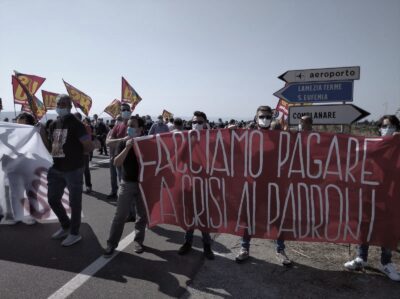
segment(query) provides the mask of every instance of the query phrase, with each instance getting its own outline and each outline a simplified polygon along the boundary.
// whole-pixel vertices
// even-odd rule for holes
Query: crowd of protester
[[[139,166],[132,146],[133,138],[144,135],[186,130],[215,130],[224,128],[233,129],[241,128],[263,130],[286,130],[309,131],[315,130],[310,116],[303,116],[297,128],[290,128],[282,121],[273,119],[273,110],[268,106],[261,106],[256,109],[254,119],[250,121],[236,120],[210,122],[205,112],[195,111],[190,119],[173,118],[165,119],[160,115],[155,122],[150,116],[132,115],[131,108],[128,104],[122,104],[120,115],[114,119],[105,121],[96,115],[91,119],[78,113],[71,114],[71,98],[65,94],[57,97],[57,120],[49,120],[44,124],[38,124],[30,114],[22,113],[15,119],[17,123],[40,126],[41,135],[44,143],[53,157],[54,163],[48,172],[48,202],[60,223],[60,227],[50,238],[62,241],[61,246],[70,246],[82,240],[79,230],[81,221],[83,182],[85,182],[87,194],[93,192],[89,165],[93,155],[93,150],[98,150],[98,154],[108,156],[110,160],[110,192],[107,199],[117,199],[116,211],[111,225],[106,247],[104,251],[104,257],[111,257],[118,246],[126,221],[135,221],[134,251],[141,254],[144,250],[145,228],[148,220],[138,187],[138,176]],[[377,123],[381,137],[400,133],[399,119],[393,115],[385,115]],[[389,249],[382,247],[381,264],[381,271],[393,280],[400,281],[400,276],[391,260],[392,255]],[[360,244],[356,258],[345,263],[344,267],[350,270],[361,270],[367,265],[368,253],[368,244]],[[241,247],[236,256],[236,261],[240,263],[249,259],[251,236],[244,234],[241,241]],[[282,265],[289,266],[292,262],[285,251],[285,239],[276,239],[276,256]],[[191,251],[194,230],[187,230],[182,245],[178,250],[177,254],[184,255]],[[204,255],[207,259],[214,259],[210,234],[202,231]],[[68,216],[61,202],[63,191],[65,187],[69,190],[69,198],[71,210],[71,217]],[[3,221],[8,217],[3,213]],[[34,224],[33,220],[26,224]]]

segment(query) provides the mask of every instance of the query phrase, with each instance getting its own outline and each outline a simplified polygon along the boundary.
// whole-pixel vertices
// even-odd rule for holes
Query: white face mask
[[[381,137],[382,136],[389,136],[393,135],[394,132],[396,132],[395,128],[391,126],[389,126],[385,128],[380,128]]]
[[[260,119],[259,117],[258,121],[258,125],[263,128],[266,128],[270,126],[271,120],[272,119],[266,119],[268,118]]]
[[[192,129],[195,130],[200,130],[204,129],[204,125],[202,124],[195,123],[197,124],[192,124]]]

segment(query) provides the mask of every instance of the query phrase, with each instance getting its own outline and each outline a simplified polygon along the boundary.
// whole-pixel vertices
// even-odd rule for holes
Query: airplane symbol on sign
[[[300,79],[302,79],[303,76],[302,73],[300,73],[297,75],[295,76],[298,77]]]

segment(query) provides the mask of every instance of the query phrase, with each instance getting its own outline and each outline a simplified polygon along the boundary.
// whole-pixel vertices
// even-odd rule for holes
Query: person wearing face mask
[[[256,129],[263,130],[271,130],[272,114],[272,109],[268,106],[259,106],[256,112],[256,115],[254,119],[255,123],[257,124]],[[236,262],[241,263],[249,258],[249,253],[251,237],[248,234],[246,229],[241,241],[241,248],[238,253],[235,259]],[[285,252],[285,244],[283,238],[279,238],[275,240],[276,246],[276,257],[281,264],[285,266],[290,266],[292,263],[288,257]]]
[[[150,129],[148,135],[151,135],[156,134],[169,132],[169,130],[168,126],[164,123],[163,118],[161,115],[159,116],[158,117],[158,121],[153,124]]]
[[[120,168],[114,166],[114,160],[119,143],[124,140],[127,135],[128,121],[131,116],[131,107],[126,103],[121,104],[121,115],[117,118],[117,122],[113,128],[107,136],[106,141],[106,145],[109,146],[110,162],[110,170],[111,188],[111,192],[107,195],[107,199],[117,199],[118,183],[121,179],[121,173]]]
[[[300,122],[298,126],[298,130],[299,132],[303,132],[312,131],[312,127],[313,123],[312,119],[309,115],[305,115],[301,117]]]
[[[92,141],[83,124],[71,113],[72,104],[72,100],[69,95],[61,94],[56,99],[57,104],[56,112],[60,117],[50,125],[50,131],[51,153],[54,163],[50,168],[47,175],[48,185],[48,203],[60,222],[61,228],[52,235],[52,239],[60,240],[64,239],[61,244],[63,246],[70,246],[80,241],[82,238],[79,234],[79,230],[81,222],[82,198],[84,163],[84,155],[95,149]],[[71,218],[69,218],[61,201],[66,186],[69,192],[69,202],[71,210]]]
[[[128,138],[119,144],[118,153],[113,161],[116,167],[121,167],[122,173],[122,178],[119,190],[116,210],[110,230],[109,237],[107,241],[107,246],[104,250],[103,257],[108,258],[112,256],[121,238],[126,220],[129,215],[132,205],[136,206],[137,219],[135,223],[134,252],[141,253],[144,251],[143,243],[145,236],[145,228],[147,224],[147,219],[146,210],[139,189],[138,180],[139,166],[136,155],[133,148],[133,137],[143,136],[144,126],[144,121],[140,118],[132,117],[129,122],[129,126],[127,130],[128,134]]]
[[[207,118],[205,113],[200,111],[195,111],[192,120],[192,130],[200,130],[207,129]],[[180,255],[184,255],[191,251],[193,239],[194,229],[186,231],[184,238],[185,241],[183,245],[179,248],[178,253]],[[211,245],[212,241],[209,232],[202,232],[202,237],[204,253],[205,257],[210,260],[214,259],[214,254],[211,249]]]
[[[381,124],[379,130],[381,136],[390,136],[394,135],[399,134],[400,130],[400,123],[398,118],[394,115],[385,115],[387,116],[383,116],[379,122],[377,122]]]
[[[379,266],[379,270],[386,275],[392,280],[396,281],[400,281],[400,274],[398,273],[395,265],[392,261],[392,251],[389,249],[382,246],[381,249],[381,260]],[[377,122],[381,124],[379,129],[380,135],[385,137],[395,135],[400,133],[400,122],[398,118],[394,115],[387,115],[383,116],[379,122]],[[359,271],[364,269],[368,264],[367,264],[369,249],[369,244],[360,244],[357,249],[357,256],[356,258],[345,263],[344,267],[349,270],[354,270]]]

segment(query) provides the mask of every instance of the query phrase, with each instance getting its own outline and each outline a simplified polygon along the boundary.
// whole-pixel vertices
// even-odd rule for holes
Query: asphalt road
[[[83,194],[83,214],[81,232],[83,239],[80,243],[68,248],[60,247],[60,241],[51,240],[50,235],[60,227],[57,223],[37,224],[30,226],[19,224],[12,226],[0,226],[0,298],[147,298],[321,298],[372,298],[376,297],[400,298],[400,283],[390,281],[376,270],[376,263],[364,273],[351,273],[343,270],[342,264],[354,254],[349,254],[347,245],[288,242],[287,254],[295,261],[293,268],[286,268],[278,264],[274,256],[274,246],[270,240],[252,239],[251,258],[241,265],[234,262],[234,256],[240,246],[239,237],[228,235],[215,235],[213,247],[217,258],[213,261],[205,260],[202,255],[202,243],[197,231],[194,243],[194,250],[186,256],[177,256],[177,250],[182,243],[184,234],[180,228],[165,225],[146,230],[145,252],[141,254],[134,253],[132,242],[133,223],[126,224],[122,241],[124,249],[111,259],[107,260],[102,257],[102,249],[106,244],[112,218],[114,214],[116,201],[107,201],[106,196],[110,191],[108,164],[105,156],[95,156],[92,165],[93,194]],[[370,260],[378,261],[378,248],[372,248]],[[399,265],[399,253],[394,253],[394,261]]]

